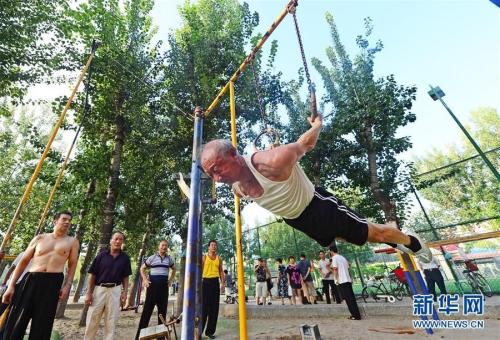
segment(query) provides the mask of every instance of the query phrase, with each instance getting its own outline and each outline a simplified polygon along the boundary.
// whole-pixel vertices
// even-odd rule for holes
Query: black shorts
[[[313,199],[300,216],[294,219],[283,219],[287,224],[301,231],[318,242],[321,246],[326,247],[333,243],[336,237],[342,238],[348,242],[358,245],[362,245],[366,243],[368,236],[368,226],[367,222],[362,216],[345,206],[341,200],[336,198],[329,192],[322,188],[316,188]]]

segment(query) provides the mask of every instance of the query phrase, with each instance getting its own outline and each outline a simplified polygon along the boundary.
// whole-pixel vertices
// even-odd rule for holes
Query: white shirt
[[[145,262],[146,267],[150,269],[150,275],[157,276],[157,275],[164,276],[168,277],[169,272],[169,268],[172,268],[175,264],[169,255],[165,254],[166,255],[162,258],[158,252],[153,255],[147,258]]]
[[[336,254],[336,255],[332,257],[332,268],[337,268],[338,274],[338,279],[337,283],[340,284],[348,282],[352,282],[349,271],[349,264],[347,260],[342,256],[338,254]]]
[[[421,261],[419,261],[420,268],[423,270],[428,270],[435,269],[439,268],[439,264],[434,256],[431,261],[429,263],[425,263]]]
[[[241,196],[246,199],[252,200],[260,206],[278,216],[288,219],[293,219],[299,217],[312,200],[315,192],[314,186],[305,174],[301,167],[297,164],[293,167],[289,178],[283,181],[273,181],[260,174],[251,161],[253,155],[244,157],[245,162],[264,191],[260,197],[256,198],[243,195],[237,183],[233,184],[233,189]]]
[[[322,280],[334,280],[333,274],[330,270],[330,262],[328,259],[322,260],[320,258],[319,263],[320,271],[321,271],[323,275],[327,274],[329,275],[325,277],[321,276]]]

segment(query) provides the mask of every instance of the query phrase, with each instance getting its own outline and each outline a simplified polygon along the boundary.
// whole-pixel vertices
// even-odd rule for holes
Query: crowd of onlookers
[[[345,301],[351,313],[350,319],[360,320],[360,315],[352,287],[352,278],[350,274],[348,261],[338,253],[337,247],[333,246],[329,250],[329,259],[323,250],[319,251],[319,259],[317,264],[306,258],[305,254],[301,254],[298,262],[294,256],[289,256],[285,265],[283,258],[276,258],[276,264],[277,276],[273,278],[268,264],[265,259],[259,258],[254,268],[256,280],[255,293],[256,305],[272,304],[272,288],[276,285],[277,297],[283,306],[288,299],[290,305],[317,304],[317,300],[323,300],[323,294],[328,305],[333,301],[339,304]],[[312,274],[316,271],[320,273],[322,285],[321,290],[322,294],[317,293]]]

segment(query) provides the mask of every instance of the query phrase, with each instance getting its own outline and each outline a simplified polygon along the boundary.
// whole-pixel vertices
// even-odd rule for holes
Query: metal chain
[[[268,128],[268,123],[266,117],[261,95],[259,82],[257,76],[254,65],[255,58],[251,63],[251,65],[253,76],[254,83],[257,95],[257,96],[259,107],[261,118],[263,124],[266,131]]]
[[[310,90],[312,86],[312,83],[308,68],[307,62],[303,45],[300,30],[298,23],[298,21],[296,15],[295,6],[291,11],[293,18],[296,31],[297,37],[299,44],[301,54],[307,83],[309,87]]]
[[[289,12],[292,14],[296,31],[297,37],[299,44],[302,59],[310,96],[309,101],[310,99],[310,104],[311,116],[313,120],[318,114],[315,91],[315,87],[311,80],[306,59],[303,45],[300,30],[297,19],[296,14],[296,10],[297,2],[295,2],[295,6],[289,9]]]

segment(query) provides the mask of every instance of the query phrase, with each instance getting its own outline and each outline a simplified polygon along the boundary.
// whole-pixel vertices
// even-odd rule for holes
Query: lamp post
[[[461,129],[471,143],[482,158],[483,160],[493,173],[498,181],[500,179],[500,175],[494,166],[490,161],[482,150],[465,128],[457,118],[451,110],[442,99],[446,94],[441,90],[439,86],[435,87],[429,85],[431,89],[428,93],[434,101],[439,100],[443,105]]]

